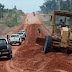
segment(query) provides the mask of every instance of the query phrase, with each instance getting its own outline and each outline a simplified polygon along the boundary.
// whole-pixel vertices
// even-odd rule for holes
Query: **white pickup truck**
[[[22,38],[20,39],[24,39],[25,41],[25,34],[21,32],[16,33]]]
[[[26,38],[26,31],[25,30],[21,30],[20,33],[23,33],[25,36]]]
[[[19,43],[20,46],[22,42],[21,36],[20,38],[19,34],[12,34],[9,39],[9,43],[12,45],[13,44]]]

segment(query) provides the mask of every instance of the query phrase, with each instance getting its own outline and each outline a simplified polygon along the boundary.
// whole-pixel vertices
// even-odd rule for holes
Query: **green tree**
[[[40,7],[41,11],[44,13],[48,13],[53,11],[54,10],[59,10],[72,12],[72,0],[45,0],[44,4],[41,6]]]
[[[0,2],[0,18],[2,18],[3,17],[4,5],[3,6]]]
[[[47,13],[47,9],[45,5],[41,5],[43,6],[40,6],[41,12],[43,13]]]
[[[58,8],[56,0],[46,0],[46,2],[41,6],[40,7],[41,11],[44,13],[48,13],[54,11],[52,10],[57,10]]]

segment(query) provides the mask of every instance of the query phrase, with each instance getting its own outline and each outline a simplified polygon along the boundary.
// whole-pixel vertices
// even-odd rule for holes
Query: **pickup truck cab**
[[[21,36],[20,38],[19,34],[12,34],[9,39],[9,43],[12,45],[13,44],[19,43],[20,46],[22,42]]]
[[[7,56],[9,60],[10,59],[12,58],[12,51],[11,46],[8,42],[6,38],[0,38],[0,57],[5,56]]]

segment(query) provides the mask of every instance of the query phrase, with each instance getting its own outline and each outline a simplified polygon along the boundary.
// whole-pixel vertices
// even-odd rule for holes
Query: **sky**
[[[24,13],[28,13],[35,12],[41,9],[40,8],[39,6],[41,6],[44,2],[44,0],[0,0],[0,3],[4,4],[5,8],[11,9],[14,8],[15,4],[18,10],[19,9],[23,11]]]

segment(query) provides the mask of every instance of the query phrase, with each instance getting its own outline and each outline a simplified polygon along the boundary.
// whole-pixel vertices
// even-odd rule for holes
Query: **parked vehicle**
[[[33,12],[34,17],[35,16],[35,12]]]
[[[19,35],[21,38],[22,39],[26,40],[25,39],[25,34],[23,32],[20,32],[16,34],[20,34]]]
[[[9,43],[12,45],[13,44],[19,43],[20,46],[22,42],[21,36],[20,38],[19,34],[12,34],[9,39]]]
[[[0,57],[5,56],[7,56],[9,60],[10,59],[12,58],[12,51],[11,46],[8,42],[6,38],[0,38]]]
[[[19,31],[22,33],[24,33],[24,34],[26,38],[26,31],[24,30]]]

